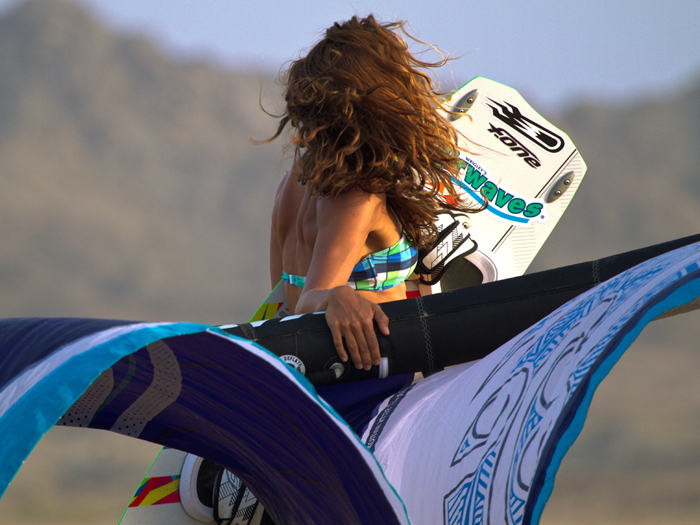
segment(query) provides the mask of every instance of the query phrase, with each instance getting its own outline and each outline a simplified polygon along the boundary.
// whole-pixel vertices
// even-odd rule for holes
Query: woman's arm
[[[351,358],[356,367],[368,369],[379,364],[380,354],[374,327],[375,320],[381,332],[388,336],[388,319],[379,306],[358,294],[346,284],[353,268],[363,255],[368,236],[375,225],[381,208],[385,205],[382,197],[357,190],[353,190],[335,198],[317,198],[317,217],[318,231],[306,282],[295,309],[296,313],[324,311],[339,355],[344,362],[349,358],[343,345],[344,340]]]

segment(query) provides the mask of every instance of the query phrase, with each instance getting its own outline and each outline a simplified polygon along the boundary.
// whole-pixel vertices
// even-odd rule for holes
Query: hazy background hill
[[[537,263],[543,267],[562,262],[575,262],[696,233],[700,224],[700,126],[700,74],[673,93],[660,93],[658,98],[649,99],[622,106],[597,105],[592,101],[582,102],[553,120],[571,136],[589,166],[586,178],[566,214],[541,252]]]
[[[267,209],[281,169],[280,145],[252,146],[249,137],[266,138],[274,132],[274,122],[258,107],[261,92],[270,109],[274,106],[276,89],[272,77],[250,72],[222,72],[202,63],[177,63],[165,58],[148,40],[112,35],[79,7],[62,1],[31,2],[8,14],[0,23],[0,182],[2,186],[0,279],[1,315],[80,315],[139,319],[222,322],[243,319],[264,292],[270,278],[258,270],[267,253]]]
[[[259,96],[272,112],[279,106],[276,72],[227,71],[208,63],[169,59],[148,39],[111,33],[83,9],[63,0],[23,3],[0,20],[0,316],[83,316],[146,320],[176,320],[221,323],[244,320],[268,290],[267,245],[271,197],[284,165],[281,140],[266,146],[251,146],[249,137],[270,137],[276,123],[259,108]],[[544,522],[591,523],[696,523],[700,512],[700,365],[696,342],[700,339],[697,314],[690,314],[651,325],[599,389],[586,429],[564,463]],[[538,270],[591,259],[700,232],[700,77],[652,99],[611,107],[584,100],[559,115],[545,115],[570,134],[588,164],[588,172],[576,198],[533,266]],[[42,441],[0,504],[1,523],[115,523],[157,447],[105,433],[56,429]]]

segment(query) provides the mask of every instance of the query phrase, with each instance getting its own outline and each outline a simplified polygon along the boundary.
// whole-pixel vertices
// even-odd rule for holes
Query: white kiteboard
[[[472,237],[478,245],[477,250],[468,257],[482,273],[484,282],[519,276],[524,273],[566,209],[584,176],[587,166],[569,137],[544,119],[514,89],[478,76],[453,94],[444,105],[450,112],[445,114],[459,133],[460,156],[463,162],[458,183],[463,199],[479,203],[488,202],[487,210],[470,216]]]
[[[407,281],[408,298],[436,293],[454,288],[519,276],[524,273],[565,211],[585,174],[586,165],[568,136],[545,120],[514,89],[478,76],[446,99],[442,113],[458,131],[461,163],[460,178],[456,182],[462,200],[478,204],[488,203],[486,210],[468,216],[468,231],[473,250],[444,274],[438,284],[421,284],[417,278]],[[249,490],[241,491],[240,481],[226,470],[217,499],[205,492],[214,488],[202,473],[207,469],[201,458],[173,449],[162,449],[156,458],[124,513],[119,525],[195,525],[214,522],[213,500],[219,500],[220,516],[226,516],[227,509],[238,503],[236,515],[223,521],[232,525],[260,525],[264,511]],[[281,281],[271,292],[250,320],[260,321],[287,315],[284,287]]]

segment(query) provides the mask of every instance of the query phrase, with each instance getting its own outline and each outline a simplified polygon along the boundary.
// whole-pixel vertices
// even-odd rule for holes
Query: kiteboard
[[[451,263],[437,282],[416,278],[407,281],[407,298],[418,297],[522,275],[528,267],[563,214],[584,177],[586,165],[569,137],[538,114],[514,89],[478,76],[452,94],[444,103],[441,112],[457,131],[460,154],[460,176],[455,182],[460,199],[471,204],[486,206],[483,211],[459,219],[465,222],[459,229],[471,246],[466,255]],[[163,449],[156,458],[124,513],[119,525],[138,525],[168,523],[192,525],[215,522],[214,501],[223,505],[217,511],[222,517],[236,507],[236,514],[224,521],[233,525],[258,525],[264,522],[262,507],[248,489],[232,474],[227,482],[212,482],[201,459],[173,449]],[[288,315],[283,284],[280,280],[252,317],[251,324]],[[303,374],[303,370],[290,354],[281,358]],[[437,254],[450,243],[444,242],[434,248]]]

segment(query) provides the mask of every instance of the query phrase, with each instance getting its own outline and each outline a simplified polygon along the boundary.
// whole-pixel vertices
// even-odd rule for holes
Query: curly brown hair
[[[309,185],[313,194],[331,198],[356,187],[371,193],[384,193],[389,206],[418,247],[426,247],[436,235],[435,214],[441,207],[471,212],[479,210],[459,202],[452,181],[458,174],[457,132],[436,110],[440,96],[426,70],[444,65],[448,59],[443,57],[439,62],[424,62],[413,56],[399,30],[408,36],[404,22],[379,23],[370,15],[361,19],[355,17],[343,23],[336,23],[326,31],[325,36],[304,57],[292,62],[286,73],[285,110],[273,139],[280,135],[288,123],[293,129],[290,145],[301,168],[300,182]]]

